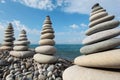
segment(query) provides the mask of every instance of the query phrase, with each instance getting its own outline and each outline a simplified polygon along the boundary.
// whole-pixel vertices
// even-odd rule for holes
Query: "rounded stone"
[[[42,31],[41,30],[41,34],[49,33],[53,33],[55,32],[51,29],[46,29]]]
[[[21,34],[18,36],[23,37],[27,37],[26,34]]]
[[[110,29],[116,28],[120,23],[119,21],[111,20],[113,21],[109,21],[98,24],[99,25],[94,26],[87,30],[85,34],[88,35],[89,35],[102,31]]]
[[[30,51],[10,51],[10,55],[15,56],[13,57],[23,58],[32,57],[34,54],[34,52]]]
[[[88,44],[92,44],[97,42],[109,39],[117,36],[120,35],[120,29],[109,29],[111,30],[107,30],[96,33],[89,36],[84,39],[82,43],[86,45]]]
[[[19,41],[23,41],[28,40],[27,37],[21,37],[17,40]]]
[[[1,48],[0,46],[0,50],[12,50],[13,49],[12,46],[2,46]]]
[[[43,27],[53,27],[49,24],[43,24]]]
[[[53,33],[45,33],[47,34],[42,34],[41,37],[41,39],[53,39],[55,37]]]
[[[51,27],[43,27],[42,30],[50,29],[53,30],[53,28]]]
[[[107,16],[106,16],[97,20],[96,20],[92,22],[90,22],[89,27],[92,27],[103,22],[109,21],[115,18],[114,17],[113,15],[109,15]]]
[[[116,47],[120,46],[120,39],[118,38],[113,38],[108,40],[107,40],[93,44],[84,46],[80,49],[80,53],[83,54],[91,54],[97,52],[103,51],[115,48]]]
[[[91,22],[95,20],[99,19],[108,15],[108,13],[106,12],[101,12],[99,13],[94,15],[90,17],[89,21],[90,19],[90,23]]]
[[[63,74],[63,80],[119,80],[120,78],[120,72],[119,72],[115,71],[117,72],[113,71],[106,70],[96,69],[90,68],[82,67],[75,65],[73,66],[72,66],[66,69]]]
[[[14,46],[13,50],[14,49],[16,51],[27,51],[28,50],[28,46],[24,46],[20,45],[22,46]]]
[[[34,60],[40,63],[44,63],[42,64],[49,63],[53,63],[57,62],[58,58],[54,56],[47,55],[39,54],[35,54],[33,58]]]
[[[94,8],[93,7],[92,12],[94,12],[104,8],[100,7],[102,6],[98,6]]]
[[[120,69],[120,62],[119,64],[120,56],[120,49],[116,49],[112,50],[101,52],[88,55],[84,56],[80,56],[76,58],[75,57],[74,63],[81,66],[90,67],[105,68],[113,68]]]
[[[27,45],[31,43],[28,41],[16,41],[15,40],[14,45]]]
[[[100,12],[105,12],[107,10],[103,9],[99,9],[101,10],[98,10],[94,12],[90,13],[90,17],[91,16]]]
[[[11,37],[15,35],[12,33],[10,34],[5,34],[5,37]]]
[[[50,39],[43,39],[39,41],[39,44],[42,45],[49,45],[54,46],[55,44],[54,40]]]
[[[6,46],[12,46],[14,44],[11,42],[5,42],[1,45]]]
[[[57,50],[55,50],[57,49],[53,46],[45,45],[47,46],[40,46],[36,48],[35,47],[35,52],[38,53],[51,55],[55,54]]]
[[[12,37],[8,37],[6,38],[5,36],[4,41],[13,41],[15,39]]]

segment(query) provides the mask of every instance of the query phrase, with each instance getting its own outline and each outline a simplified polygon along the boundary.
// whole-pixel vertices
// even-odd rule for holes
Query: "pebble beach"
[[[62,77],[63,71],[68,67],[72,65],[72,62],[64,59],[60,58],[59,59],[56,63],[52,64],[43,64],[37,63],[37,62],[32,59],[34,58],[27,58],[23,59],[12,57],[13,56],[9,55],[9,51],[0,51],[0,80],[63,80]]]

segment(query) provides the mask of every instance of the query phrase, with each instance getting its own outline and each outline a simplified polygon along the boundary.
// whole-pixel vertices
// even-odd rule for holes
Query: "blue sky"
[[[12,23],[15,31],[15,37],[18,38],[18,35],[21,29],[25,29],[27,31],[28,39],[33,43],[37,44],[40,39],[40,32],[45,18],[48,14],[51,17],[52,25],[55,31],[55,40],[57,44],[81,44],[82,40],[86,37],[84,33],[88,28],[89,20],[89,16],[91,9],[91,8],[94,4],[98,2],[101,6],[105,8],[109,14],[112,14],[116,16],[116,18],[114,19],[120,20],[120,0],[91,0],[93,1],[87,0],[0,0],[0,35],[1,33],[0,39],[0,43],[3,42],[4,29],[6,29],[6,27],[10,21]]]

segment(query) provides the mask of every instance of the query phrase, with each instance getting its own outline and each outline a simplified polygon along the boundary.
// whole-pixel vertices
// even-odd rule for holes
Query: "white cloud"
[[[107,10],[110,14],[114,14],[118,16],[119,16],[120,12],[119,13],[120,9],[119,6],[120,8],[120,0],[113,0],[115,1],[111,0],[90,0],[92,1],[88,0],[73,0],[75,1],[71,0],[66,0],[66,1],[69,5],[64,7],[64,10],[65,12],[74,13],[89,14],[91,10],[91,7],[96,3],[100,3],[101,6]]]
[[[23,24],[18,20],[14,20],[10,22],[13,24],[13,25],[15,29],[15,30],[20,31],[23,29],[25,30],[30,34],[38,34],[36,35],[41,34],[39,33],[41,32],[36,29],[31,29],[25,25]]]
[[[5,3],[7,1],[3,0],[0,0],[0,3]]]
[[[80,26],[76,24],[72,24],[71,26],[70,24],[70,28],[74,29],[78,29],[79,27]]]
[[[20,2],[20,3],[25,5],[29,7],[35,8],[43,10],[52,10],[56,7],[55,6],[52,2],[52,0],[12,0],[15,2]]]
[[[81,23],[80,26],[82,27],[86,27],[89,26],[83,23]]]

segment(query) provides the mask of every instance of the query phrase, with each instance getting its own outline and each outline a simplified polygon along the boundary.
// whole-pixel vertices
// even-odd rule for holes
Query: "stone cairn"
[[[34,52],[30,50],[29,50],[28,46],[30,43],[27,38],[26,33],[26,31],[24,30],[22,30],[19,36],[19,39],[16,41],[14,43],[15,47],[14,45],[13,51],[10,51],[10,55],[15,56],[13,57],[23,58],[32,57],[34,54]]]
[[[76,58],[75,57],[74,63],[75,65],[66,69],[64,73],[63,74],[63,80],[120,80],[120,49],[116,47],[120,46],[120,38],[113,38],[116,37],[119,35],[120,35],[120,29],[113,29],[119,26],[120,22],[116,20],[112,20],[114,19],[114,16],[112,15],[108,15],[108,14],[105,9],[104,9],[97,3],[92,7],[92,11],[90,15],[90,21],[89,28],[86,32],[86,34],[88,37],[83,40],[83,44],[86,45],[80,49],[80,52],[85,55],[81,56],[80,56]]]
[[[13,41],[16,39],[12,36],[14,36],[14,31],[11,23],[10,22],[6,30],[5,31],[4,41],[0,48],[0,50],[8,50],[9,51],[13,49]]]
[[[35,52],[38,54],[35,54],[33,58],[34,58],[34,60],[40,63],[55,63],[57,61],[57,57],[53,56],[56,52],[56,48],[54,47],[55,43],[53,39],[54,39],[55,35],[54,37],[54,32],[52,27],[52,23],[49,16],[47,16],[44,22],[43,27],[41,33],[41,40],[39,42],[40,46],[35,49]]]

